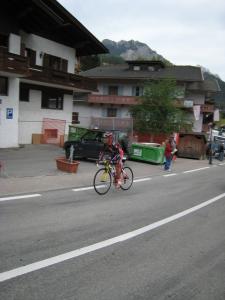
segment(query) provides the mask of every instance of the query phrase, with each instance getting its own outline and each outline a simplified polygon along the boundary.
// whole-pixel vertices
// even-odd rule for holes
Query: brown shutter
[[[62,59],[62,71],[64,72],[68,72],[68,61],[64,59]]]
[[[45,53],[44,54],[43,63],[43,67],[48,68],[49,68],[49,62],[50,64],[49,59],[49,55]]]

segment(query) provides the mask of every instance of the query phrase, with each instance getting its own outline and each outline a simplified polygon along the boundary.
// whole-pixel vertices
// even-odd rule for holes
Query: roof
[[[97,79],[123,79],[138,80],[159,79],[172,78],[179,81],[188,81],[192,82],[196,81],[203,82],[203,76],[200,67],[188,66],[166,66],[156,71],[144,70],[140,70],[136,71],[129,69],[129,64],[124,64],[122,65],[101,66],[86,71],[81,73],[81,75],[91,77]]]
[[[201,90],[213,92],[220,92],[221,90],[221,89],[217,80],[213,79],[206,79],[202,82],[194,82],[189,84],[188,87],[189,90]]]
[[[2,0],[0,5],[2,13],[5,11],[7,16],[16,22],[21,29],[28,33],[32,33],[76,49],[77,51],[77,56],[82,56],[103,53],[108,53],[108,49],[91,33],[72,15],[60,4],[55,0]]]

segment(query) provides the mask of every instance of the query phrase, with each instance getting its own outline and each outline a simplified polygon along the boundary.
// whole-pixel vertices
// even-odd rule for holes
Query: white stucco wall
[[[11,33],[9,36],[9,52],[12,53],[19,55],[20,55],[21,47],[21,37],[18,35],[16,35]]]
[[[22,42],[25,43],[26,47],[36,51],[36,64],[42,66],[43,64],[43,55],[41,56],[39,55],[45,53],[59,57],[67,60],[68,62],[68,70],[66,70],[70,73],[74,73],[75,66],[76,60],[76,56],[75,49],[66,46],[47,39],[41,37],[36,35],[32,34],[21,33],[22,37]]]
[[[88,105],[80,103],[75,103],[73,107],[73,111],[79,113],[79,122],[80,120],[79,126],[82,127],[89,128],[91,124],[91,117],[95,117],[99,118],[106,117],[107,112],[107,108],[111,106],[109,106],[103,105],[105,106],[99,105]],[[117,107],[118,113],[117,117],[120,118],[130,118],[129,108],[125,106],[121,107],[122,106],[115,106],[116,109]]]
[[[8,96],[0,96],[1,101],[0,106],[0,148],[3,148],[18,147],[18,114],[19,92],[19,79],[15,78],[9,78],[8,81]],[[9,108],[13,110],[13,118],[11,119],[7,119],[7,108]]]
[[[41,134],[42,132],[43,118],[49,118],[53,119],[66,120],[66,127],[65,132],[68,133],[68,125],[71,124],[72,114],[72,95],[65,94],[64,97],[63,110],[45,109],[41,109],[41,91],[34,90],[30,90],[30,102],[21,102],[20,100],[19,107],[20,112],[19,121],[19,144],[31,144],[32,140],[32,134],[35,133]]]

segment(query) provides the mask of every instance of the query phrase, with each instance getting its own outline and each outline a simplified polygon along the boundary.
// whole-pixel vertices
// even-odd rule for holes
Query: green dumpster
[[[162,164],[164,160],[164,150],[165,148],[159,144],[155,143],[132,143],[131,148],[131,153],[130,158],[136,160],[144,161],[153,163],[158,164]]]
[[[68,141],[76,141],[80,140],[81,136],[83,136],[88,130],[87,128],[79,127],[73,125],[69,125]]]

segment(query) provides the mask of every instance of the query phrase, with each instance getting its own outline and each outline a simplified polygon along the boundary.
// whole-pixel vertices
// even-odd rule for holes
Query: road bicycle
[[[99,195],[103,195],[107,193],[109,190],[112,184],[116,185],[116,175],[115,164],[113,164],[112,160],[105,160],[102,162],[103,166],[96,173],[94,177],[93,184],[95,190]],[[121,183],[120,188],[123,190],[129,190],[133,183],[133,172],[131,168],[127,166],[123,166],[121,170]]]

